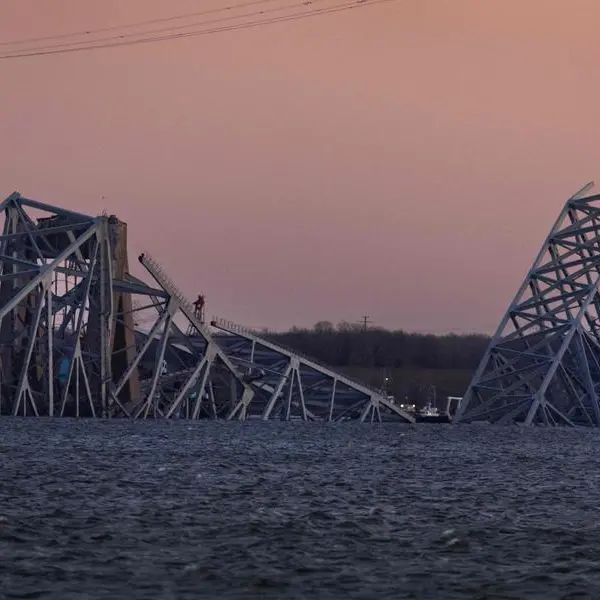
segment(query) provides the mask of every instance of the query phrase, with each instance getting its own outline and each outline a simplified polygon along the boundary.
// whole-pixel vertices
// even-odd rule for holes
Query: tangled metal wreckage
[[[109,215],[94,217],[34,201],[14,192],[0,206],[5,220],[0,242],[0,409],[1,415],[182,419],[219,418],[228,419],[269,418],[335,421],[350,419],[368,421],[393,419],[412,422],[413,418],[398,407],[385,393],[353,380],[321,364],[222,320],[206,326],[197,307],[190,304],[154,260],[143,253],[139,260],[154,282],[150,285],[129,273],[126,224]]]
[[[16,415],[135,418],[224,419],[270,418],[333,421],[350,419],[414,421],[384,392],[355,381],[315,361],[227,321],[216,320],[207,326],[202,318],[203,298],[191,305],[155,261],[144,253],[138,258],[154,283],[149,285],[129,272],[126,225],[113,216],[93,217],[30,200],[15,192],[0,205],[5,221],[0,242],[0,415]],[[588,184],[566,203],[494,335],[454,417],[454,423],[475,422],[600,426],[600,194],[587,195],[593,184]]]
[[[484,421],[498,423],[521,423],[527,425],[567,425],[600,426],[600,200],[600,194],[586,195],[594,185],[590,183],[567,201],[491,341],[454,418],[455,422]]]

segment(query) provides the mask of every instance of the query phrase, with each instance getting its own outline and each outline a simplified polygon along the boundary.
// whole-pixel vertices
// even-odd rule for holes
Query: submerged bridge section
[[[0,204],[4,220],[0,243],[0,415],[124,418],[243,419],[256,416],[264,418],[380,421],[385,414],[407,421],[413,420],[379,392],[286,349],[280,348],[247,332],[228,331],[222,323],[218,336],[198,319],[194,309],[154,259],[143,253],[138,259],[152,281],[151,285],[130,274],[127,247],[127,226],[113,215],[91,216],[35,201],[14,193]]]
[[[215,336],[219,344],[240,372],[243,372],[255,391],[254,397],[240,400],[227,417],[242,419],[250,417],[266,419],[271,418],[334,421],[353,419],[372,422],[393,419],[414,423],[414,418],[395,404],[392,399],[380,390],[368,386],[337,372],[313,359],[265,339],[254,332],[225,320],[220,319],[211,321],[212,326],[222,331],[223,335]]]
[[[594,184],[588,184],[567,201],[493,337],[454,418],[455,423],[482,421],[498,423],[521,423],[525,425],[572,425],[600,427],[600,194],[586,196]]]

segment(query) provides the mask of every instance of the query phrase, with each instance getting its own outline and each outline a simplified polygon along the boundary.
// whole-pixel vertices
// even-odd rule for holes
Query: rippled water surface
[[[385,599],[600,598],[600,434],[589,431],[476,427],[277,423],[55,421],[0,418],[0,598],[105,599],[269,598],[278,599]]]

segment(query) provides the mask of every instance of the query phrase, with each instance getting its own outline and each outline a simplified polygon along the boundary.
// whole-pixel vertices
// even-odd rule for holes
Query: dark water
[[[296,423],[199,423],[43,421],[0,419],[0,598],[74,599],[301,598],[382,599],[600,598],[600,434],[590,431],[556,431],[438,426],[364,425],[347,424],[332,426]]]

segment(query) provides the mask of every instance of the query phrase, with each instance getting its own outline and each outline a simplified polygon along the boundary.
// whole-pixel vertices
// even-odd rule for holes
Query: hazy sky
[[[600,149],[595,145],[600,115],[600,80],[598,75],[600,3],[595,0],[399,0],[389,3],[306,20],[155,44],[13,60],[0,60],[0,195],[17,190],[30,197],[97,215],[104,208],[128,222],[131,263],[142,249],[151,252],[189,297],[205,292],[208,312],[251,326],[311,325],[319,319],[355,321],[365,312],[380,326],[435,332],[493,331],[565,199],[592,178],[600,181]],[[0,42],[117,25],[240,3],[236,0],[1,0]],[[273,0],[272,6],[296,5],[299,0]]]

